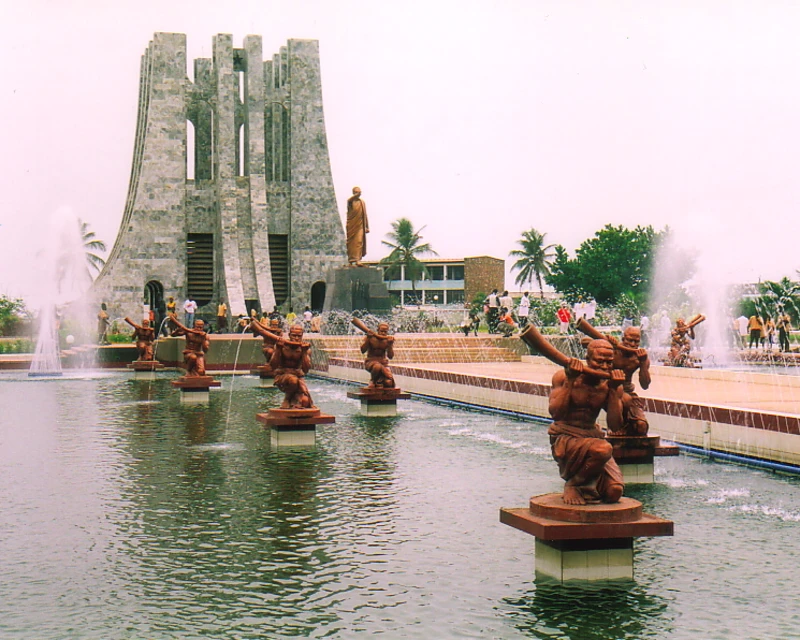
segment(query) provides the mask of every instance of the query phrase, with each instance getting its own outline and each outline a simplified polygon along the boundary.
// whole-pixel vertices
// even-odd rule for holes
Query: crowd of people
[[[531,303],[528,291],[524,291],[516,306],[512,297],[506,289],[501,294],[498,289],[493,289],[491,293],[484,299],[482,313],[489,333],[510,336],[516,332],[524,330],[530,321]],[[572,321],[577,322],[581,317],[591,321],[595,318],[596,310],[596,301],[586,301],[581,298],[571,309],[566,302],[562,302],[556,313],[560,334],[566,334],[570,332],[570,325]],[[467,336],[471,334],[477,335],[481,321],[480,312],[476,308],[471,308],[467,304],[468,310],[459,329]]]
[[[780,352],[790,352],[790,344],[789,335],[792,328],[790,316],[783,310],[779,310],[774,320],[771,316],[754,314],[749,317],[742,315],[733,321],[733,334],[738,337],[738,346],[744,349],[763,349],[772,350],[777,341]]]
[[[508,337],[525,329],[531,319],[531,303],[529,292],[525,291],[516,303],[507,290],[494,289],[483,301],[482,309],[468,306],[459,329],[466,336],[477,336],[483,320],[489,333]],[[295,324],[301,324],[306,333],[321,333],[322,318],[319,312],[312,311],[307,305],[299,316],[290,307],[285,316],[275,307],[270,312],[251,309],[248,315],[242,314],[232,317],[224,299],[217,304],[215,326],[203,317],[204,330],[209,333],[252,333],[251,320],[255,319],[267,326],[275,320],[284,332]],[[774,317],[755,313],[749,317],[742,315],[731,322],[731,338],[734,347],[751,350],[756,349],[774,350],[776,344],[780,352],[790,352],[791,318],[785,310],[778,310]],[[583,318],[590,322],[595,320],[597,306],[595,302],[581,299],[573,305],[561,302],[555,312],[557,330],[562,335],[573,333],[575,325]],[[173,335],[178,328],[170,316],[177,316],[178,306],[173,296],[148,309],[148,325],[160,336]],[[644,347],[652,340],[654,345],[669,343],[672,322],[666,313],[659,313],[651,320],[643,314],[639,319]],[[104,302],[97,316],[97,344],[106,344],[113,325]],[[198,303],[189,296],[181,306],[185,326],[193,327],[197,316]],[[622,323],[622,329],[632,326],[633,321],[626,317]]]
[[[264,311],[260,313],[255,309],[251,309],[248,315],[242,314],[232,317],[225,301],[220,301],[217,306],[216,321],[213,327],[207,319],[197,317],[198,303],[189,296],[182,305],[184,326],[194,327],[196,319],[203,321],[203,330],[207,333],[252,333],[250,320],[255,319],[268,325],[271,320],[277,320],[282,329],[287,331],[294,323],[302,324],[306,333],[317,333],[321,332],[322,316],[306,306],[300,317],[290,308],[285,317],[275,306],[271,312]],[[172,317],[177,317],[178,305],[173,297],[169,297],[166,301],[162,301],[147,310],[147,315],[144,319],[160,337],[174,335],[179,328]],[[97,342],[102,345],[109,344],[108,335],[113,328],[106,303],[102,303],[97,316]]]

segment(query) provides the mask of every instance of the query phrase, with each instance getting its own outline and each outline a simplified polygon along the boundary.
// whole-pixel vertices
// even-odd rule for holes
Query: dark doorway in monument
[[[315,312],[322,312],[324,304],[326,292],[326,283],[323,281],[318,281],[313,284],[311,288],[310,305],[311,310]]]
[[[146,283],[144,293],[145,303],[154,312],[156,329],[159,329],[166,313],[166,305],[164,299],[164,292],[163,285],[158,281],[153,280]]]
[[[261,313],[260,305],[258,300],[250,299],[246,299],[245,302],[247,313],[248,315],[252,315],[251,314],[254,309],[258,315]]]

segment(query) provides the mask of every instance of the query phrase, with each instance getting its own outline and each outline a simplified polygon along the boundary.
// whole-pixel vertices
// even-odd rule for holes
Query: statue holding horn
[[[647,390],[651,384],[650,361],[647,351],[640,347],[642,335],[639,327],[627,327],[623,333],[621,342],[615,337],[603,334],[582,317],[575,326],[588,336],[595,339],[604,339],[611,343],[614,348],[613,368],[623,371],[625,375],[625,380],[623,384],[623,426],[620,433],[611,432],[615,435],[646,436],[650,427],[644,412],[644,402],[636,393],[633,377],[638,369],[639,383],[643,389]]]
[[[614,349],[609,341],[602,339],[593,340],[588,344],[586,362],[565,355],[551,346],[532,324],[520,335],[524,342],[540,353],[563,368],[554,374],[549,400],[549,409],[553,422],[548,431],[550,438],[552,455],[558,464],[560,476],[565,482],[562,498],[565,504],[578,505],[601,502],[616,503],[622,496],[624,488],[622,473],[612,456],[612,446],[605,438],[604,431],[595,423],[602,409],[606,411],[609,430],[617,432],[622,429],[624,371],[613,369]]]
[[[362,353],[366,354],[365,368],[370,374],[371,380],[367,388],[384,389],[395,389],[395,381],[389,366],[389,360],[394,357],[394,336],[388,335],[389,324],[382,322],[378,325],[376,333],[358,318],[352,318],[352,324],[365,333],[365,337],[360,349]]]
[[[694,328],[706,319],[702,314],[696,314],[688,323],[682,318],[677,319],[675,328],[671,332],[671,345],[665,361],[665,365],[680,367],[685,367],[689,368],[694,367],[690,354],[691,350],[691,344],[690,340],[695,338]]]

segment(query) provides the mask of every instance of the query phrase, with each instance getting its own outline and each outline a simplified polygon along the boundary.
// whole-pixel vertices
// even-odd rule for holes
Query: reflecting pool
[[[337,424],[319,426],[316,448],[274,449],[254,414],[280,404],[280,391],[260,388],[256,378],[226,376],[207,407],[180,404],[167,372],[152,382],[136,382],[123,372],[53,380],[29,379],[23,374],[0,374],[0,558],[0,638],[177,638],[370,637],[379,633],[388,638],[800,638],[800,580],[800,479],[685,456],[657,459],[657,485],[629,488],[626,494],[643,501],[646,511],[675,521],[675,538],[639,539],[635,553],[636,582],[585,587],[555,585],[534,580],[534,539],[499,523],[500,506],[524,506],[531,495],[562,489],[543,424],[416,401],[402,401],[397,418],[367,419],[359,415],[359,401],[345,398],[346,386],[322,381],[310,381],[316,404],[337,416]]]

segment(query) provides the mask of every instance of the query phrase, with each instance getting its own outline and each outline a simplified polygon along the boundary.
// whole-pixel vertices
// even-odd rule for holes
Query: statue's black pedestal
[[[383,280],[383,275],[381,269],[370,267],[343,266],[329,270],[326,279],[328,284],[324,306],[324,311],[339,310],[345,311],[364,310],[372,313],[381,314],[388,313],[391,309],[391,303],[388,290]]]

